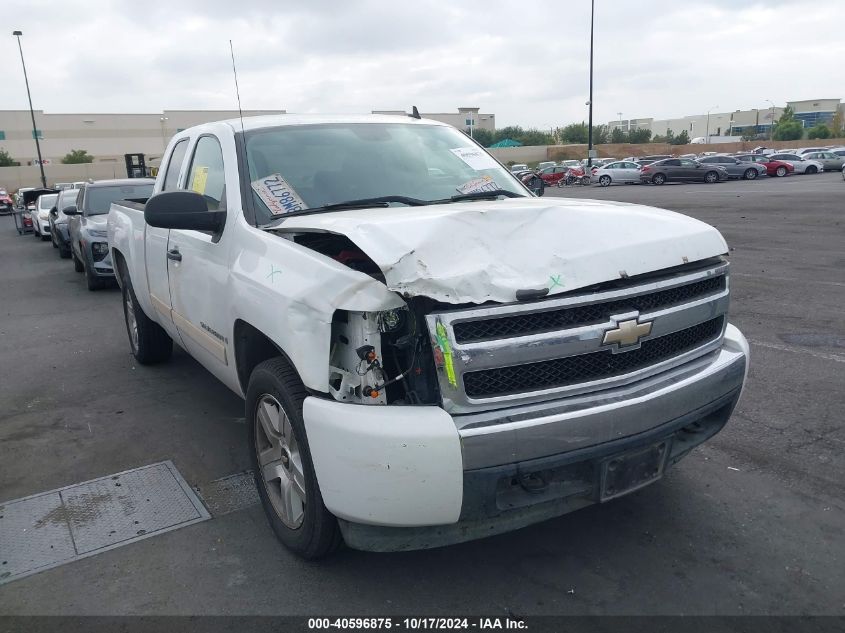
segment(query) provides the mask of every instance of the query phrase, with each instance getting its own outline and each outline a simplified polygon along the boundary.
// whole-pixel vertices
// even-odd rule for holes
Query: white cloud
[[[228,39],[234,41],[244,108],[279,108],[301,112],[358,112],[419,106],[422,111],[454,111],[457,106],[476,105],[496,114],[498,125],[519,124],[547,127],[587,118],[589,11],[587,3],[527,4],[494,0],[470,5],[431,0],[401,3],[366,0],[313,0],[309,3],[215,0],[168,2],[6,0],[3,14],[14,17],[10,28],[21,29],[35,107],[49,112],[149,112],[163,109],[232,108],[235,102]],[[845,4],[838,0],[816,0],[810,4],[716,0],[692,2],[596,0],[595,121],[612,120],[620,110],[627,117],[667,117],[698,113],[717,103],[725,110],[765,106],[767,98],[781,104],[790,98],[845,97],[838,77],[845,49],[840,27],[845,17]],[[0,94],[1,109],[25,109],[27,105],[14,37],[0,38],[5,88]]]

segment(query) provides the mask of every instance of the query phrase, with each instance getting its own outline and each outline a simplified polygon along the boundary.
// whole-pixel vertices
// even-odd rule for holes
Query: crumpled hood
[[[450,303],[514,302],[517,290],[549,289],[549,296],[598,283],[671,267],[727,253],[727,245],[719,232],[711,226],[681,214],[646,206],[607,201],[542,198],[518,198],[495,201],[479,201],[419,207],[396,207],[321,213],[286,218],[278,230],[284,232],[320,231],[345,235],[374,261],[383,272],[388,288],[408,296],[423,296]]]

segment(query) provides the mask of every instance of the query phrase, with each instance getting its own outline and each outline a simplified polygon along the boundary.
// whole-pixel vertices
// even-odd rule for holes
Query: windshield
[[[47,195],[43,195],[39,197],[38,202],[39,209],[43,210],[47,210],[51,208],[56,201],[58,194],[51,194]]]
[[[59,210],[63,210],[69,206],[76,204],[79,191],[78,189],[69,189],[62,192],[59,196],[57,206]]]
[[[112,202],[132,198],[146,198],[152,195],[153,183],[140,185],[127,185],[96,187],[89,187],[86,192],[84,200],[85,216],[108,214]]]
[[[448,199],[455,195],[502,189],[521,196],[531,195],[505,168],[458,130],[446,126],[392,123],[343,123],[280,127],[247,132],[246,148],[249,177],[260,224],[285,214],[350,201],[388,196],[411,198],[423,201]]]

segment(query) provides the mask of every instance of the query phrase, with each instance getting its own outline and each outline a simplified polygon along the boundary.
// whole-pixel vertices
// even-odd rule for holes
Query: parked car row
[[[74,183],[57,183],[57,190],[41,195],[23,211],[24,220],[30,220],[33,234],[45,241],[49,239],[61,258],[72,259],[75,271],[85,274],[88,289],[92,291],[113,283],[115,277],[107,240],[106,220],[112,202],[131,199],[146,198],[152,194],[154,179],[125,179]],[[67,184],[71,187],[58,187]]]

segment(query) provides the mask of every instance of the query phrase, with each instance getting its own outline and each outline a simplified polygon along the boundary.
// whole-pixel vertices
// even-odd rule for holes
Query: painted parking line
[[[0,585],[54,567],[209,519],[209,513],[172,463],[165,461],[22,498],[0,503]]]

